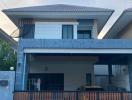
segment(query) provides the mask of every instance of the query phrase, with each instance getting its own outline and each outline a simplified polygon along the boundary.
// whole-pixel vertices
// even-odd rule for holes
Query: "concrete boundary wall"
[[[15,76],[15,72],[13,71],[0,71],[0,100],[13,100],[13,96],[14,86]]]

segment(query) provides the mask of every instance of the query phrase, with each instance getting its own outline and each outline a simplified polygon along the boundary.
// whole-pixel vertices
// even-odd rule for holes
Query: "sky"
[[[115,11],[106,24],[102,30],[99,34],[98,39],[104,38],[103,37],[108,31],[115,22],[117,20],[124,10],[131,7],[132,9],[132,0],[0,0],[0,10],[10,8],[25,7],[30,6],[47,5],[60,3],[58,4],[69,4],[85,6],[92,7],[96,7],[107,8],[115,10]],[[0,28],[1,28],[10,35],[13,31],[17,29],[17,28],[7,17],[4,13],[0,11]]]

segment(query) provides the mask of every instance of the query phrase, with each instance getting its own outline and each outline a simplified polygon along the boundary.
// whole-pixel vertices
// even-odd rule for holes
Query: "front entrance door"
[[[28,90],[64,90],[64,74],[58,73],[60,74],[56,73],[32,73],[34,74],[29,74],[29,78],[27,79],[29,79],[28,84]]]

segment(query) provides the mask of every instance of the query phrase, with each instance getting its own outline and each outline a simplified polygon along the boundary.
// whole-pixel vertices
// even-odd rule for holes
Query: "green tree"
[[[16,65],[16,54],[13,49],[9,46],[9,44],[1,40],[0,41],[0,70],[5,71],[11,70],[10,69],[10,67],[14,67],[15,69]]]

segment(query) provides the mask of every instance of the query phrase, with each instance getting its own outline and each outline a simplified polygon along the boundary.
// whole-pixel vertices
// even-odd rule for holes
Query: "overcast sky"
[[[7,8],[25,7],[28,6],[43,5],[52,4],[58,4],[56,3],[63,4],[68,4],[79,5],[93,7],[98,7],[105,8],[114,9],[115,11],[111,17],[108,22],[103,29],[99,35],[98,38],[102,38],[104,35],[105,34],[106,34],[109,29],[114,23],[116,21],[123,11],[125,9],[132,7],[132,0],[0,0],[0,8],[1,10]],[[1,11],[0,13],[0,28],[4,28],[2,29],[4,30],[9,34],[11,34],[16,28],[16,26],[12,23],[11,23],[9,19],[7,19],[6,15],[4,15]]]

